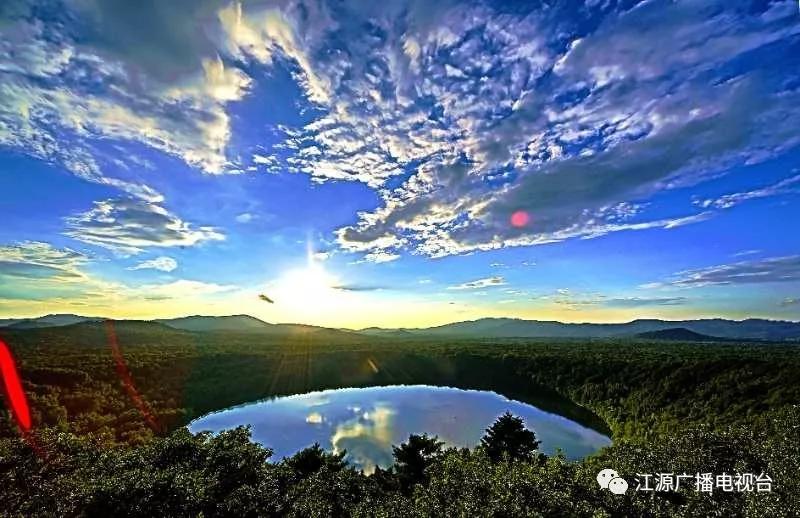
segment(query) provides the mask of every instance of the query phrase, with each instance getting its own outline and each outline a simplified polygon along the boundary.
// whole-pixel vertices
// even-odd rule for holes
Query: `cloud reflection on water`
[[[392,461],[393,429],[393,419],[397,412],[384,403],[377,403],[371,411],[366,411],[355,417],[339,424],[331,437],[331,442],[335,453],[347,451],[346,460],[362,469],[367,474],[373,473],[377,465],[388,466]]]
[[[312,424],[320,424],[324,421],[324,417],[319,413],[317,412],[313,412],[306,417],[306,422]]]
[[[253,440],[273,449],[275,461],[290,456],[316,442],[333,451],[347,451],[346,461],[368,473],[373,473],[376,466],[387,467],[392,464],[392,446],[405,442],[410,434],[437,435],[447,446],[474,447],[485,431],[503,412],[508,411],[523,418],[526,426],[534,430],[542,443],[541,450],[549,455],[560,447],[570,459],[582,458],[611,443],[609,438],[562,417],[492,392],[462,390],[444,387],[418,386],[390,386],[382,387],[338,389],[272,399],[213,413],[193,421],[189,427],[194,432],[205,430],[219,431],[244,424],[253,425]]]

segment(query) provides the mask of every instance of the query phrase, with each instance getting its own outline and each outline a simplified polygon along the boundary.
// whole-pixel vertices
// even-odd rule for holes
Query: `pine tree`
[[[419,435],[411,434],[407,442],[397,446],[393,446],[393,455],[395,460],[394,469],[403,488],[407,491],[411,490],[416,483],[426,483],[425,470],[441,454],[443,443],[435,436],[430,438],[427,434]]]
[[[522,418],[513,415],[507,411],[490,426],[481,440],[482,445],[492,461],[497,462],[506,457],[512,460],[519,460],[528,461],[533,460],[536,451],[541,443],[536,437],[535,432],[525,427]]]

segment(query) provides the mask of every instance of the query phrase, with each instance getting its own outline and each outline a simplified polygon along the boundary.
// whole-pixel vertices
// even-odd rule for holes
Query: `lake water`
[[[487,428],[506,411],[523,418],[527,427],[534,430],[541,443],[540,450],[551,455],[559,447],[567,458],[580,459],[612,443],[608,437],[558,415],[542,411],[530,405],[490,392],[419,385],[337,389],[284,397],[247,404],[206,415],[190,423],[187,428],[194,433],[206,430],[215,432],[248,424],[252,425],[253,440],[274,450],[273,460],[281,459],[317,442],[330,451],[347,450],[347,462],[370,474],[376,465],[386,468],[392,464],[392,446],[406,441],[411,433],[436,435],[448,446],[475,447]]]

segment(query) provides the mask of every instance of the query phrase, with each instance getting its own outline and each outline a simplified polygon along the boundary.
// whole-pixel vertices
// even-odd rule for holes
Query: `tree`
[[[403,489],[408,493],[416,483],[427,483],[425,469],[433,463],[442,453],[443,442],[439,441],[437,436],[430,437],[426,434],[421,435],[411,434],[407,442],[398,446],[393,446],[393,455],[395,460],[394,469]]]
[[[347,452],[329,453],[322,448],[319,443],[314,443],[313,446],[303,449],[284,461],[286,465],[293,469],[301,478],[305,478],[319,471],[326,466],[330,472],[339,472],[346,468],[346,463],[343,459]]]
[[[534,459],[534,455],[541,442],[537,440],[535,432],[526,428],[522,418],[513,415],[507,411],[489,427],[481,440],[482,445],[493,462],[498,462],[506,457],[512,460],[530,461]]]

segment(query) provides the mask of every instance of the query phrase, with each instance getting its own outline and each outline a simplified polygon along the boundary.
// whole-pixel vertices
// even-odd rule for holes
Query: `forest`
[[[800,352],[797,345],[773,343],[678,343],[642,340],[485,340],[409,339],[305,333],[282,338],[247,334],[189,333],[145,322],[117,322],[113,329],[133,386],[126,384],[112,353],[109,327],[101,323],[26,330],[4,330],[1,337],[13,350],[32,411],[33,431],[23,439],[6,412],[0,420],[0,512],[2,516],[636,516],[800,516]],[[271,459],[272,451],[252,442],[245,427],[219,434],[190,434],[183,425],[209,412],[260,399],[330,388],[378,386],[394,384],[427,384],[490,390],[559,414],[612,436],[614,445],[583,461],[569,461],[560,455],[517,454],[513,448],[483,442],[470,449],[444,448],[435,438],[415,436],[395,448],[395,466],[367,476],[315,445],[285,460]],[[676,491],[632,491],[638,474],[659,473],[767,473],[773,482],[769,491],[699,491],[688,483]],[[633,487],[623,496],[598,488],[596,474],[611,466]]]

